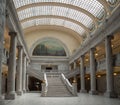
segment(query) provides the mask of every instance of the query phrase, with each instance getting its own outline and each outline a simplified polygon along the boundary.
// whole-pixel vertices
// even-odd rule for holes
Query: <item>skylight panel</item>
[[[118,1],[120,0],[105,0],[108,2],[113,5],[114,4]]]
[[[21,20],[31,17],[36,16],[47,15],[45,16],[50,15],[61,16],[65,17],[70,18],[79,22],[86,26],[86,27],[91,28],[92,25],[93,27],[93,20],[88,16],[81,12],[79,12],[75,10],[67,8],[54,6],[43,6],[39,7],[35,7],[29,8],[19,12],[18,13],[20,20]]]
[[[74,5],[78,6],[88,11],[92,14],[97,17],[99,17],[99,14],[104,11],[104,8],[102,4],[96,0],[74,0],[73,6]]]
[[[68,21],[65,21],[65,24],[63,19],[59,19],[47,18],[43,18],[41,19],[36,19],[32,20],[22,23],[22,25],[23,29],[28,28],[33,26],[44,25],[54,25],[63,26],[67,28],[71,29],[77,32],[81,35],[85,32],[84,29],[81,29],[83,28],[78,25]]]
[[[64,20],[60,19],[51,19],[51,20],[50,24],[53,25],[58,25],[63,26],[63,24]]]
[[[71,18],[80,22],[84,25],[88,27],[92,27],[91,26],[93,22],[93,20],[91,18],[84,14],[80,12],[70,9],[68,14],[67,17],[71,17]]]
[[[45,2],[53,2],[64,3],[74,5],[84,9],[88,11],[95,16],[99,18],[99,16],[102,16],[98,14],[103,14],[104,10],[104,8],[102,4],[96,0],[14,0],[14,1],[16,8],[18,8],[25,5],[34,3]],[[106,0],[112,3],[115,3],[117,1],[115,0]]]
[[[81,35],[83,35],[84,32],[85,34],[85,30],[83,28],[76,24],[71,23],[73,22],[66,21],[65,22],[64,26],[69,28],[72,29],[77,32]]]

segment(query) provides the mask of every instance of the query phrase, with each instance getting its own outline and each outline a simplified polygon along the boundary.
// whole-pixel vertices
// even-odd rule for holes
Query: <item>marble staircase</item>
[[[48,86],[48,90],[46,96],[47,97],[68,97],[73,96],[67,88],[66,86],[62,81],[60,77],[61,76],[56,75],[58,76],[49,76],[51,75],[47,76]]]

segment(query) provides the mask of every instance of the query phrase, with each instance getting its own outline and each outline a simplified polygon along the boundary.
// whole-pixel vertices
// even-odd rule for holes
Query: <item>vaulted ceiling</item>
[[[61,26],[64,28],[66,28],[73,31],[77,33],[81,36],[87,36],[90,34],[99,27],[100,22],[101,23],[112,14],[112,12],[120,0],[13,0],[18,14],[19,19],[21,23],[22,27],[24,31],[32,27],[41,27],[47,25],[50,27],[51,26]]]
[[[36,41],[46,37],[52,37],[56,38],[62,42],[68,47],[69,51],[71,54],[70,55],[77,49],[86,38],[93,34],[96,30],[100,28],[101,24],[105,22],[105,20],[109,18],[115,10],[120,4],[120,0],[13,0],[18,16],[20,22],[24,33],[25,37],[24,37],[29,51],[29,49],[31,49],[32,44]],[[55,33],[58,32],[58,34]],[[54,31],[56,32],[51,32]],[[61,33],[64,32],[66,33]]]

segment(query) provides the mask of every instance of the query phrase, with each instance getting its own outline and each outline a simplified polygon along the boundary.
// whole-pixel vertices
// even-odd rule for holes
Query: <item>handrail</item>
[[[63,73],[61,74],[63,78],[70,87],[72,87],[71,83],[69,81],[65,76]]]
[[[74,90],[74,88],[69,81],[62,72],[61,77],[61,78],[64,83],[70,92],[74,95],[75,95]]]
[[[48,84],[46,73],[44,73],[44,78],[46,86],[47,88]]]

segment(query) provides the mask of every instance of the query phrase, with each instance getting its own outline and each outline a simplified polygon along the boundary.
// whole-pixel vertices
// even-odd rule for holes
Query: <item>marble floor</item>
[[[23,96],[15,98],[17,99],[12,101],[11,100],[1,101],[0,100],[0,105],[120,105],[120,99],[112,99],[100,96],[95,95],[93,96],[94,95],[84,94],[80,94],[79,92],[78,97],[40,97],[40,94],[38,93],[27,93],[23,95]]]

